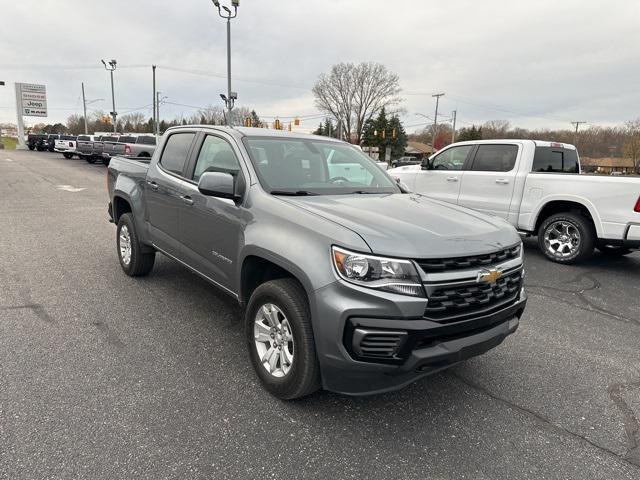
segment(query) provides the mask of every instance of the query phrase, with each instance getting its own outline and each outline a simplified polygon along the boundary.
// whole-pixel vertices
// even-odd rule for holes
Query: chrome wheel
[[[131,258],[131,240],[130,233],[126,225],[122,225],[119,235],[119,246],[120,256],[122,261],[125,265],[129,265]]]
[[[552,223],[545,229],[544,240],[545,247],[550,254],[559,258],[565,258],[575,256],[578,252],[580,247],[581,237],[580,232],[576,226],[569,222],[560,220]]]
[[[284,377],[290,370],[293,364],[294,356],[294,341],[292,333],[291,325],[281,309],[274,304],[268,302],[258,309],[254,321],[254,335],[255,347],[260,361],[263,367],[274,377]]]

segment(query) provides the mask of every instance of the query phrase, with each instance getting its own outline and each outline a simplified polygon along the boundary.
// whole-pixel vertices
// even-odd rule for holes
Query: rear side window
[[[136,137],[128,136],[121,136],[118,141],[121,143],[135,143],[136,139]]]
[[[518,151],[518,146],[514,145],[480,145],[476,153],[471,169],[473,171],[506,172],[510,171],[514,168]]]
[[[579,173],[579,165],[577,151],[568,149],[549,147],[536,147],[533,164],[532,171],[537,172],[568,173]]]
[[[151,145],[156,145],[156,141],[155,137],[149,136],[141,136],[143,137],[138,137],[136,143],[140,144]]]
[[[167,140],[160,161],[160,163],[164,169],[178,175],[182,176],[191,144],[195,136],[195,133],[177,133],[171,135]]]
[[[90,137],[88,136],[81,136],[83,135],[77,137],[78,141],[89,141],[90,139]]]

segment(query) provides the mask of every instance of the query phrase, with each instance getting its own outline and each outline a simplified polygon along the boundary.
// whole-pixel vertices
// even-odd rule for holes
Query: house
[[[414,141],[408,141],[407,144],[404,155],[419,158],[417,159],[422,159],[429,156],[435,152],[435,151],[431,145],[425,143]]]
[[[581,157],[580,160],[583,172],[588,173],[611,174],[614,172],[619,172],[619,174],[634,174],[634,161],[630,158],[607,157],[599,158]]]

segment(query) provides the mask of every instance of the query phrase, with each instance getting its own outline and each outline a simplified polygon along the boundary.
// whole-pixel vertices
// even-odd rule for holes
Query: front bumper
[[[319,360],[322,372],[323,386],[326,390],[352,395],[374,394],[398,389],[423,377],[440,371],[464,360],[481,354],[497,346],[518,328],[527,300],[525,290],[521,290],[516,300],[508,306],[460,322],[442,323],[422,318],[427,300],[390,294],[376,295],[348,286],[338,281],[316,292],[314,304],[315,315],[314,330]],[[360,357],[353,347],[353,335],[356,330],[364,331],[404,333],[397,355],[387,359],[368,359]],[[340,338],[339,342],[335,341],[336,335]]]

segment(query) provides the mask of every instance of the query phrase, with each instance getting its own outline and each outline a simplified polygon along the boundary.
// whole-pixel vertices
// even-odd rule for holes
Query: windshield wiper
[[[395,192],[383,191],[369,191],[361,190],[358,190],[350,192],[352,194],[390,194]]]
[[[319,194],[312,192],[303,190],[293,191],[289,191],[273,190],[269,193],[273,195],[294,196],[310,196],[317,195]]]

